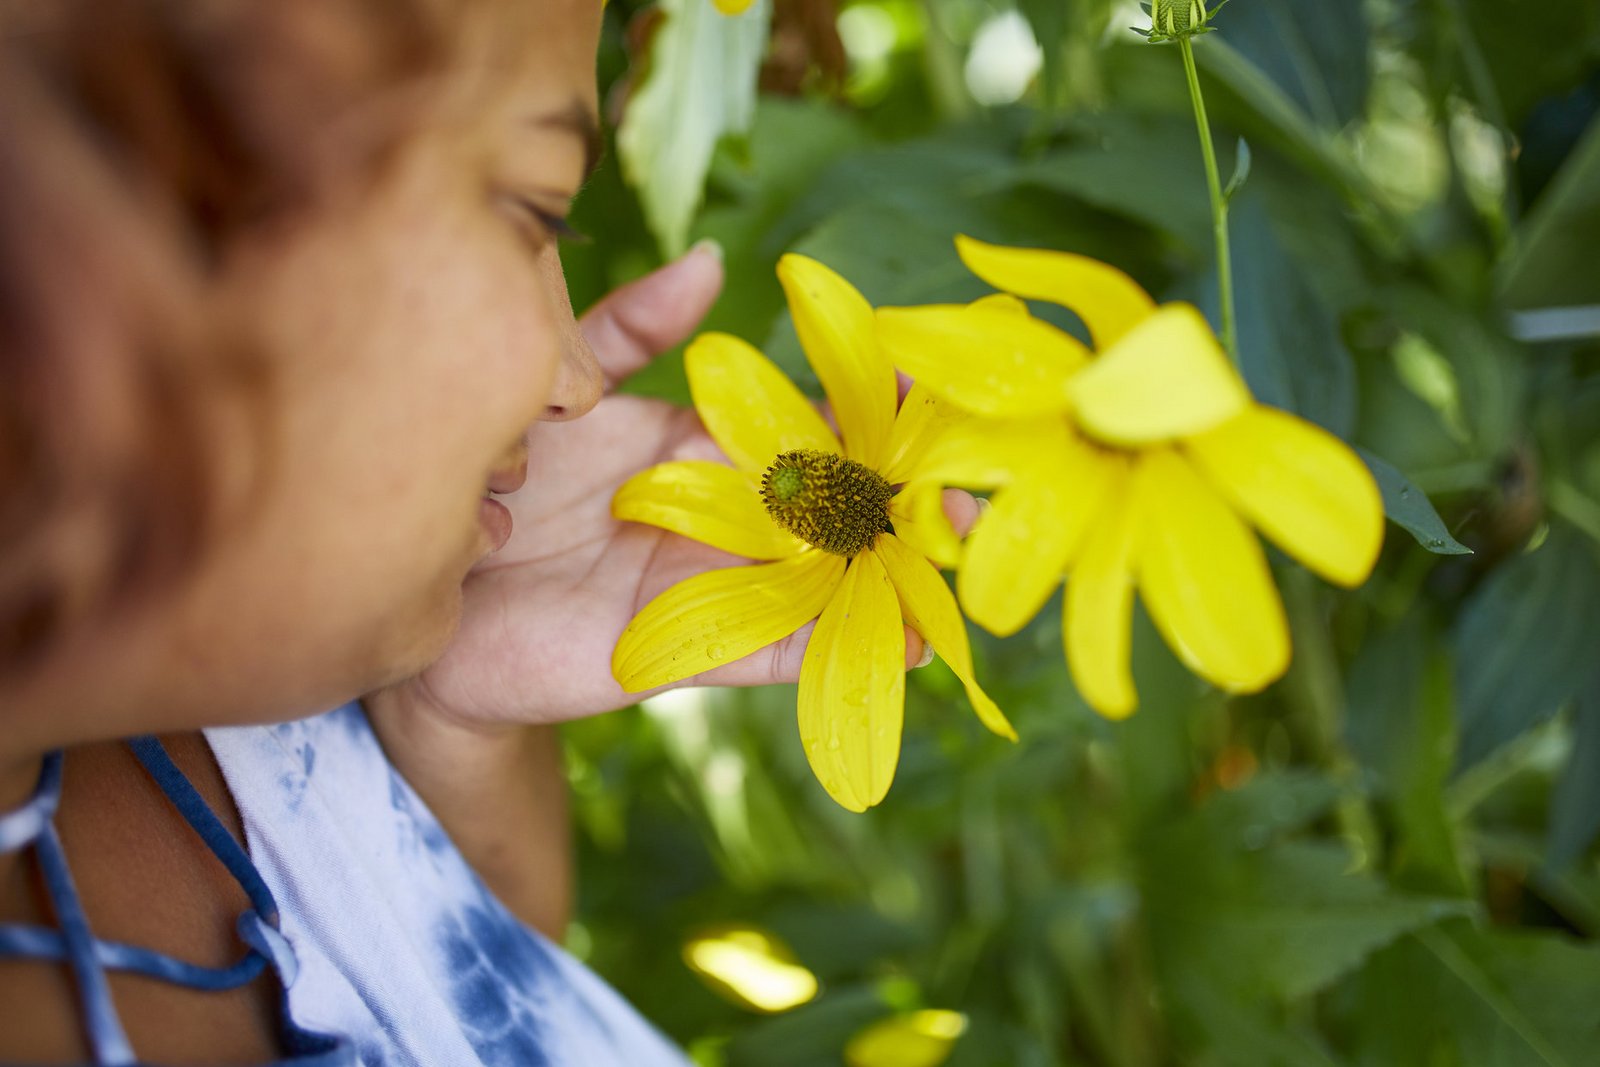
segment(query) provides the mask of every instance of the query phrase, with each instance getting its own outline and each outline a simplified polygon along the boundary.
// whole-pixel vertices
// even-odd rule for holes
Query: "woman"
[[[56,0],[0,8],[0,814],[0,1063],[311,1063],[677,1063],[681,1057],[588,972],[529,929],[560,933],[569,899],[563,801],[551,724],[631,704],[607,670],[614,638],[639,606],[671,582],[729,558],[608,517],[609,495],[629,473],[666,458],[715,454],[690,414],[609,389],[693,329],[722,282],[716,252],[700,248],[573,321],[556,253],[564,216],[595,161],[597,0]],[[744,685],[795,678],[804,634],[698,681]]]

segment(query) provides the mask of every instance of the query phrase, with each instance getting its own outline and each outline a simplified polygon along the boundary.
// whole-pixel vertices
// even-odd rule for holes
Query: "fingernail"
[[[935,657],[935,652],[931,644],[925,642],[921,656],[914,666],[914,669],[925,667],[932,663]]]
[[[725,253],[722,244],[714,238],[707,237],[699,240],[693,244],[684,256],[692,255],[698,252],[704,252],[714,257],[719,263],[724,261]]]
[[[991,510],[992,506],[990,499],[981,497],[976,499],[978,514],[980,518]]]

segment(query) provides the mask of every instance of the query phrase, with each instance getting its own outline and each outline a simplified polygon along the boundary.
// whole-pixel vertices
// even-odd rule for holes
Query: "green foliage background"
[[[941,664],[912,673],[902,767],[885,805],[861,817],[837,810],[811,778],[795,735],[793,689],[696,693],[569,727],[566,735],[581,836],[581,912],[569,943],[705,1065],[834,1065],[863,1025],[915,1006],[957,1009],[970,1020],[950,1065],[1585,1065],[1600,1057],[1600,343],[1600,4],[1590,0],[1233,0],[1195,49],[1220,145],[1248,142],[1254,164],[1232,210],[1243,368],[1256,396],[1325,425],[1380,460],[1392,523],[1378,572],[1364,589],[1342,593],[1278,559],[1297,650],[1289,676],[1260,696],[1226,699],[1182,670],[1141,618],[1134,637],[1141,710],[1125,724],[1098,720],[1077,697],[1062,663],[1058,603],[1013,640],[978,639],[979,676],[1023,734],[1013,746],[982,731]],[[668,0],[652,44],[635,55],[645,4],[611,0],[602,63],[615,120],[630,80],[638,117],[617,152],[582,197],[577,222],[599,240],[565,257],[579,306],[701,235],[726,248],[730,282],[708,325],[751,338],[811,386],[772,271],[783,250],[804,250],[843,272],[876,304],[968,299],[984,291],[955,259],[951,235],[1085,252],[1124,267],[1161,298],[1192,298],[1217,317],[1204,180],[1178,53],[1121,31],[1147,18],[1109,0],[1018,0],[1043,49],[1043,69],[1017,104],[979,106],[960,76],[970,40],[1000,5],[983,0],[856,0],[844,17],[888,37],[830,73],[831,0],[778,0],[766,80],[787,90],[754,94],[755,65],[771,13],[764,3],[740,22],[691,10],[710,0]],[[680,960],[684,939],[717,922],[747,922],[781,935],[824,986],[816,1001],[778,1016],[758,1015],[717,997]],[[682,398],[681,363],[670,357],[634,387]],[[1578,307],[1553,328],[1542,310]]]

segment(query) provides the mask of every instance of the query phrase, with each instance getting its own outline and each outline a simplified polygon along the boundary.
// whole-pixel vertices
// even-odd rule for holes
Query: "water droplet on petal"
[[[842,746],[841,742],[836,736],[827,742],[827,747],[829,751],[839,751]]]
[[[726,646],[720,643],[713,643],[706,646],[705,653],[708,659],[719,662],[723,660],[726,656]]]
[[[845,703],[857,707],[864,707],[868,700],[868,691],[864,688],[858,688],[850,691],[844,696]],[[855,726],[859,725],[860,716],[852,716],[851,725]]]

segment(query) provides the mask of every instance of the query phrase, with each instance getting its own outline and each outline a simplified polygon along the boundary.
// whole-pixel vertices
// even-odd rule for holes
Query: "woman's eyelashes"
[[[585,241],[589,239],[579,231],[561,214],[545,209],[532,199],[508,193],[505,198],[523,237],[536,248],[542,248],[545,243],[552,238],[565,241]]]

